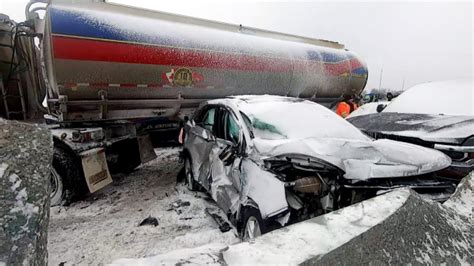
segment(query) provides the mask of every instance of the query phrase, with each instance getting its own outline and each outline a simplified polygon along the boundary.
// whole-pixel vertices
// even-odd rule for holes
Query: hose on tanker
[[[30,2],[28,2],[25,8],[25,15],[26,19],[29,19],[29,15],[31,12],[35,12],[39,10],[44,10],[47,8],[45,7],[36,7],[32,9],[34,10],[30,10],[32,5],[40,3],[45,4],[50,4],[50,0],[30,0]]]
[[[10,67],[5,84],[9,84],[13,79],[16,74],[20,74],[22,73],[29,72],[30,78],[34,85],[32,91],[35,101],[35,105],[37,109],[44,113],[48,113],[48,110],[42,106],[41,101],[38,96],[39,96],[38,91],[39,91],[38,87],[39,85],[37,81],[38,77],[35,77],[33,72],[35,72],[34,67],[35,62],[31,62],[35,58],[28,58],[27,54],[33,56],[33,51],[26,52],[23,44],[19,40],[20,37],[25,37],[29,38],[37,36],[37,34],[33,34],[26,31],[21,28],[28,25],[24,22],[21,23],[18,23],[10,30],[12,55],[9,63]],[[30,45],[34,46],[34,41],[31,40],[31,44]],[[15,64],[15,54],[17,59]]]
[[[18,31],[18,27],[22,26],[25,24],[23,23],[19,23],[12,27],[12,28],[10,32],[11,40],[12,55],[9,64],[11,65],[10,66],[6,81],[8,85],[8,83],[11,79],[12,76],[16,70],[17,67],[21,65],[21,60],[18,60],[18,64],[15,64],[15,59],[17,44],[17,39],[19,35],[23,31]]]

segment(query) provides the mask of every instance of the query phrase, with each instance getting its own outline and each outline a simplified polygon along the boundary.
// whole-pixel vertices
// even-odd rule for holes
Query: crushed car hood
[[[461,145],[466,139],[474,134],[474,117],[470,116],[431,115],[425,114],[389,113],[383,113],[372,114],[348,118],[347,120],[360,129],[368,133],[379,133],[406,137],[417,138],[427,142],[442,143],[456,145]]]
[[[411,144],[388,140],[383,140],[367,141],[325,138],[290,139],[274,140],[267,140],[255,138],[254,143],[255,147],[263,160],[278,157],[287,157],[291,158],[291,155],[302,155],[324,161],[344,171],[346,179],[365,180],[372,178],[381,178],[398,177],[420,175],[440,170],[448,167],[451,163],[451,159],[439,151]]]

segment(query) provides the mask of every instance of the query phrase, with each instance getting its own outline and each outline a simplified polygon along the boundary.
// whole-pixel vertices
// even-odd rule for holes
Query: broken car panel
[[[313,217],[351,203],[400,186],[429,189],[439,192],[454,189],[450,182],[435,180],[430,174],[450,165],[451,160],[441,152],[415,145],[386,140],[374,140],[363,134],[356,128],[324,107],[312,102],[294,98],[271,96],[241,96],[205,102],[198,110],[193,119],[187,122],[185,129],[184,152],[185,162],[190,162],[188,183],[198,183],[207,190],[236,226],[247,234],[249,230],[264,233],[276,225],[281,225]],[[246,228],[249,221],[258,222],[259,229]]]

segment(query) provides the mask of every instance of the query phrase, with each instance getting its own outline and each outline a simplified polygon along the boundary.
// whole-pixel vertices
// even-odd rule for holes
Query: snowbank
[[[320,257],[315,257],[305,262],[306,265],[387,265],[396,264],[405,265],[409,264],[432,265],[474,265],[473,257],[474,253],[472,243],[473,224],[469,219],[438,203],[425,200],[412,191],[403,206],[381,223],[375,226],[366,232],[354,238],[342,246]]]
[[[454,210],[459,214],[466,216],[472,219],[473,205],[473,196],[472,192],[473,182],[473,172],[472,172],[462,180],[458,186],[455,192],[443,205]]]

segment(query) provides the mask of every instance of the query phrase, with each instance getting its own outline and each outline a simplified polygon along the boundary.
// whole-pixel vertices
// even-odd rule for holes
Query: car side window
[[[202,121],[202,127],[212,132],[213,132],[213,129],[215,121],[215,116],[216,108],[210,108],[205,114]]]
[[[226,126],[225,124],[226,129],[225,139],[230,141],[236,144],[239,142],[240,128],[237,122],[234,117],[230,112],[226,112]]]

